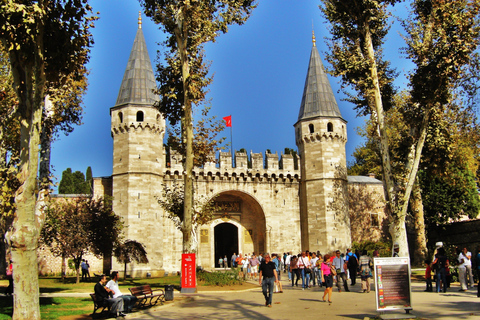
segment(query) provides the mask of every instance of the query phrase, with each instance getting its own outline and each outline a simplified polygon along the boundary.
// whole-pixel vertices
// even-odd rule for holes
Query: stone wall
[[[434,248],[436,242],[442,242],[446,245],[466,247],[474,254],[480,245],[480,219],[467,221],[455,222],[433,228],[428,231],[428,248]]]

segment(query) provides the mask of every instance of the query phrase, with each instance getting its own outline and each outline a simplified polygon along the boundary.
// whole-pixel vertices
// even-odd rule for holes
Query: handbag
[[[338,275],[337,274],[337,272],[334,266],[332,266],[334,265],[330,266],[331,274],[334,276]]]
[[[302,257],[302,262],[304,266],[305,273],[307,274],[311,274],[311,270],[310,268],[305,266],[305,263]]]

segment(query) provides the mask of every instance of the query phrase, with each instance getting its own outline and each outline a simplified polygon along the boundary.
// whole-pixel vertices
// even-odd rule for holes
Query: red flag
[[[231,114],[230,116],[224,117],[223,116],[223,120],[227,121],[226,122],[226,127],[231,127],[232,125],[231,118]]]

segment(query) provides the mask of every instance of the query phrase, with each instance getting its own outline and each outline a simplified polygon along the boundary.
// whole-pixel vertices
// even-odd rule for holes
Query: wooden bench
[[[160,289],[156,290],[151,289],[150,285],[144,285],[137,287],[129,288],[131,294],[137,298],[137,303],[136,301],[135,307],[140,308],[148,306],[154,306],[160,301],[162,305],[165,300],[165,296],[164,291]]]
[[[105,307],[105,305],[101,305],[97,302],[96,297],[96,296],[94,293],[90,294],[94,304],[94,310],[92,314],[92,318],[95,317],[97,310],[99,310],[101,311],[97,314],[100,315],[104,313],[108,313],[109,311],[109,307],[108,303]]]

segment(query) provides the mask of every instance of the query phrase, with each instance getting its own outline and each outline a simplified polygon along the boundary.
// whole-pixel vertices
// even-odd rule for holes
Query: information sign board
[[[182,254],[182,269],[181,273],[182,277],[181,282],[181,288],[182,288],[181,292],[196,292],[196,258],[194,253],[190,254]]]
[[[377,311],[395,310],[402,309],[411,309],[411,290],[410,263],[409,258],[394,257],[390,258],[374,258],[374,274],[376,293],[376,303]]]

